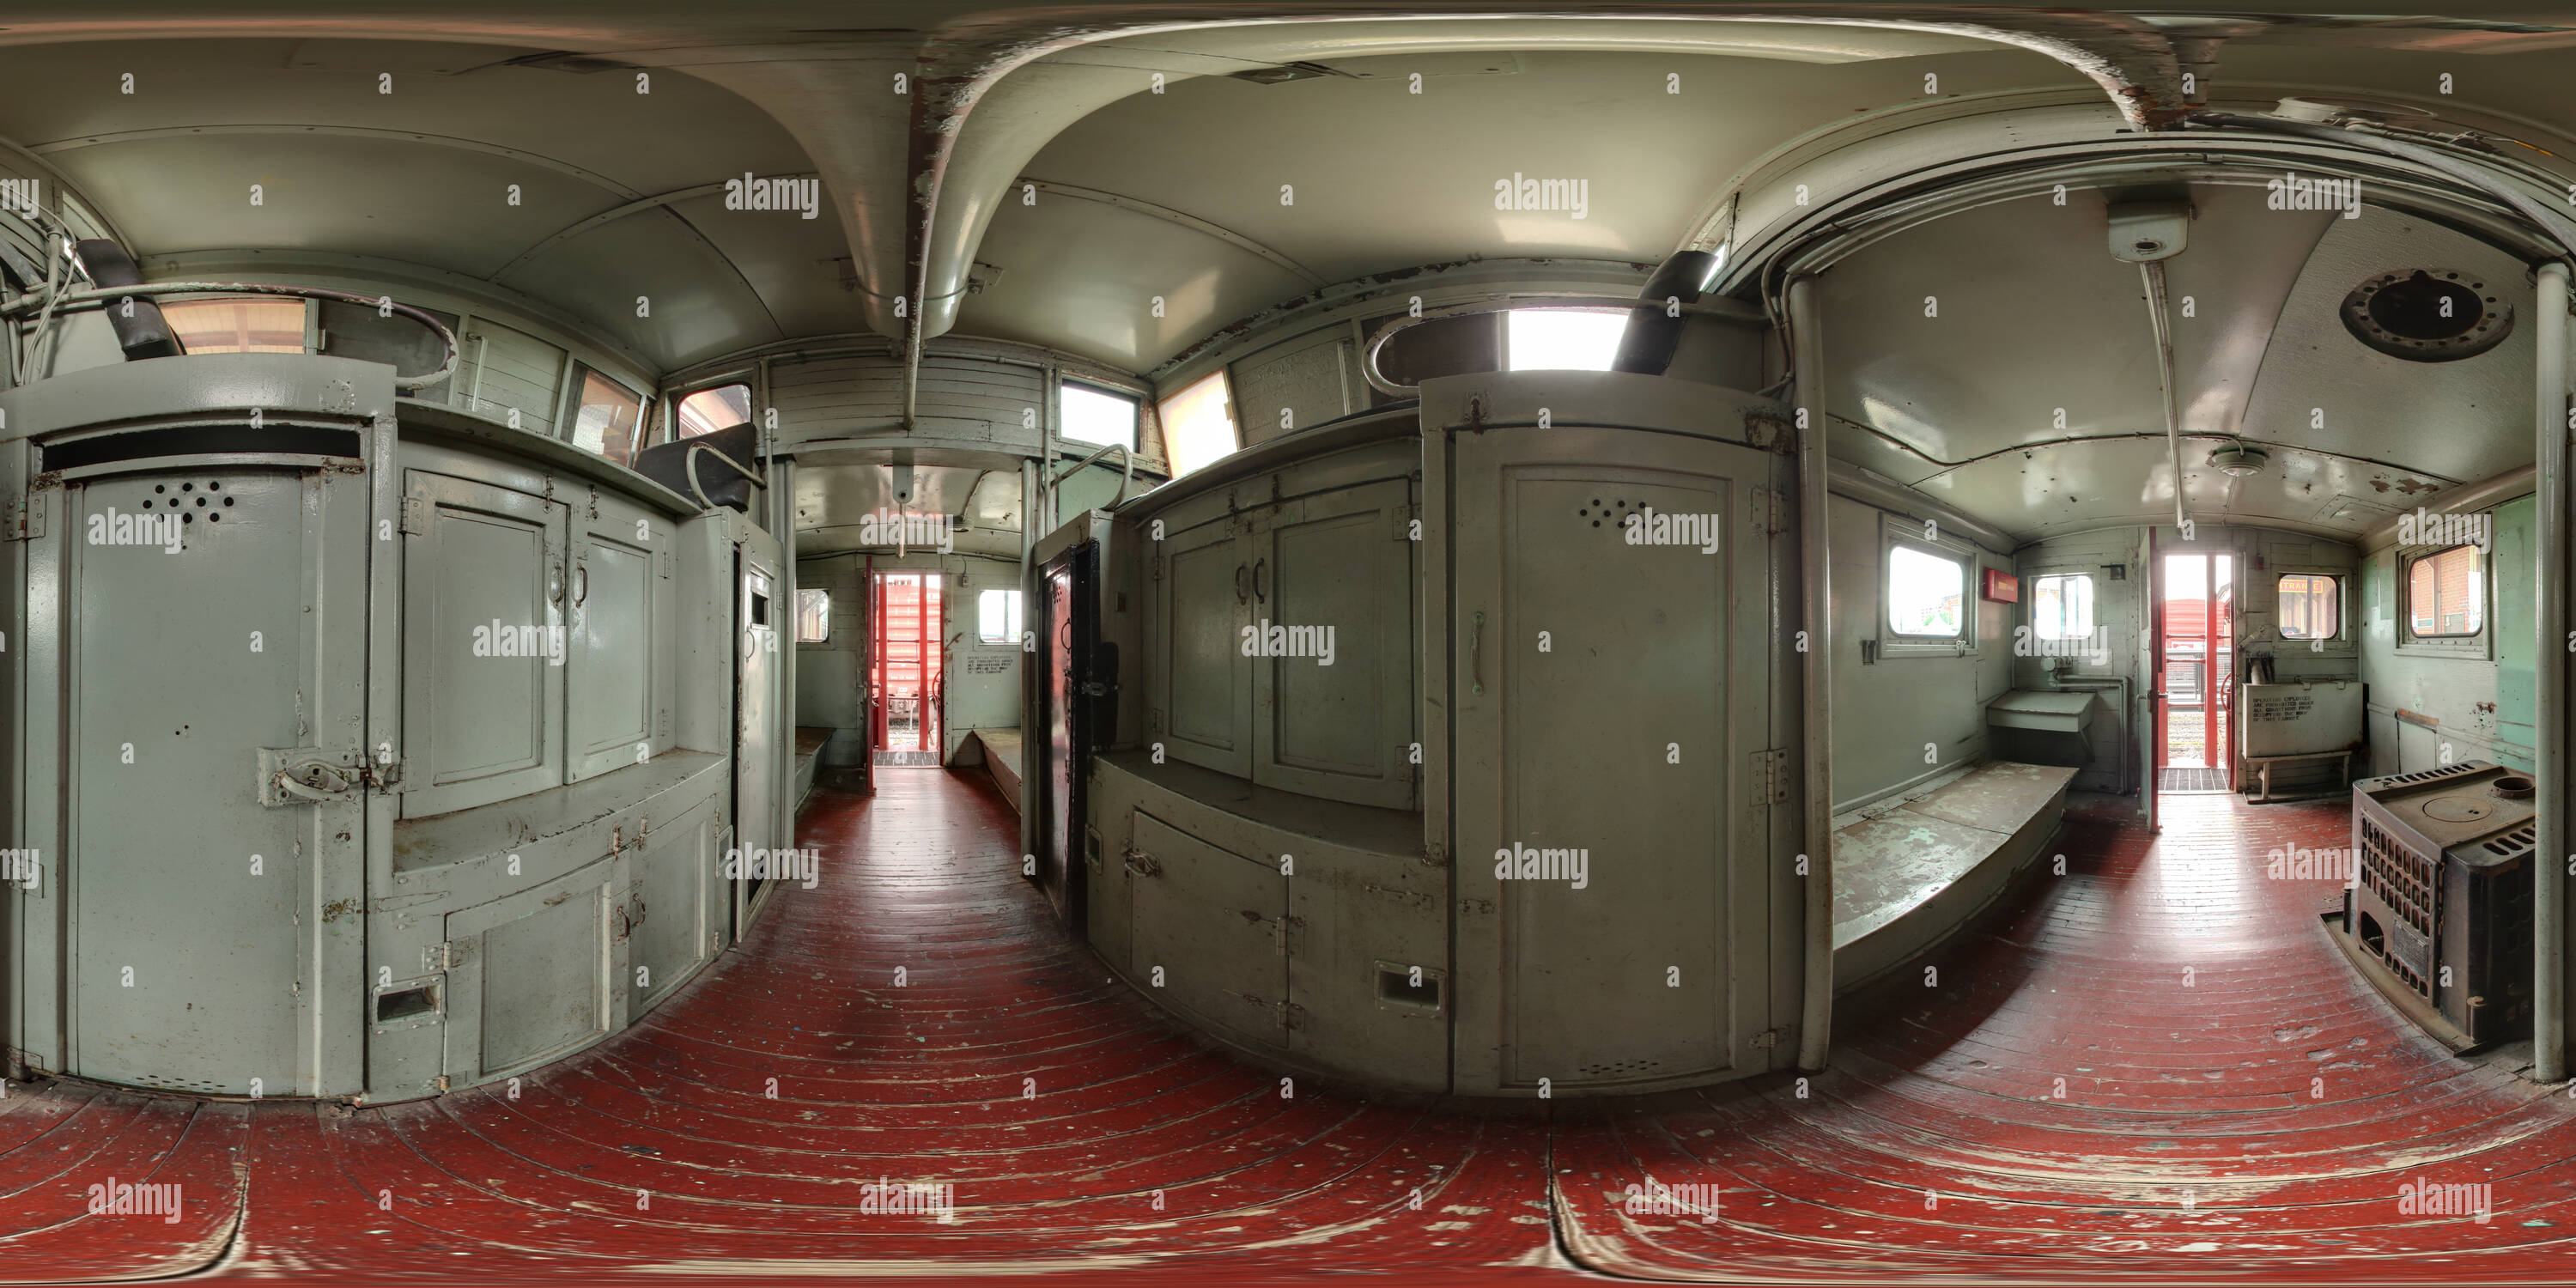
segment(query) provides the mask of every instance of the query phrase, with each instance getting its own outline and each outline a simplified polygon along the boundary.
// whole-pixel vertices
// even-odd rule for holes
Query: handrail
[[[696,473],[698,456],[702,453],[714,456],[757,487],[767,488],[767,484],[763,479],[726,454],[705,443],[692,443],[684,454],[684,473],[692,492],[704,508],[712,509],[717,507],[704,492]]]
[[[456,337],[437,317],[423,310],[381,296],[373,297],[325,288],[262,283],[195,282],[160,282],[121,287],[99,287],[70,293],[50,292],[40,301],[24,298],[0,308],[0,317],[21,314],[41,305],[49,317],[56,309],[103,308],[114,302],[132,298],[179,294],[260,294],[329,300],[370,306],[403,314],[429,328],[442,342],[445,354],[442,365],[428,373],[412,376],[395,375],[394,386],[401,390],[417,390],[441,382],[456,373],[460,355]]]
[[[1051,497],[1056,485],[1097,461],[1109,452],[1116,451],[1121,455],[1124,468],[1121,487],[1113,506],[1123,503],[1132,482],[1134,458],[1131,450],[1120,444],[1110,443],[1102,445],[1088,456],[1060,473],[1052,473],[1053,460],[1049,461],[1050,475],[1046,481],[1046,490]]]
[[[1378,358],[1388,340],[1402,330],[1431,320],[1507,311],[1525,307],[1560,307],[1654,309],[1748,321],[1758,320],[1759,314],[1740,302],[1717,296],[1698,303],[1673,303],[1666,300],[1591,292],[1507,291],[1471,301],[1432,307],[1392,320],[1371,338],[1361,358],[1362,375],[1375,390],[1393,397],[1416,397],[1418,386],[1398,385],[1386,379],[1378,370]]]

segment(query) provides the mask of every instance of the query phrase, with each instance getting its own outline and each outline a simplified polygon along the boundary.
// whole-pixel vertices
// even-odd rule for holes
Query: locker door
[[[567,508],[561,503],[489,484],[414,470],[406,479],[404,558],[404,818],[415,818],[479,806],[564,783],[565,539]]]
[[[1208,523],[1170,536],[1161,545],[1161,577],[1155,584],[1154,647],[1160,655],[1151,700],[1161,717],[1159,728],[1149,720],[1148,739],[1164,743],[1170,757],[1241,777],[1251,777],[1254,745],[1252,660],[1243,650],[1242,630],[1250,623],[1252,553],[1232,521]]]
[[[1783,469],[1779,457],[1684,434],[1560,428],[1456,435],[1450,443],[1456,519],[1454,683],[1460,959],[1482,954],[1502,983],[1499,995],[1463,996],[1457,1059],[1461,1085],[1567,1089],[1627,1087],[1766,1069],[1781,1045],[1772,1018],[1775,881],[1768,803],[1748,767],[1769,746],[1773,545],[1749,498]],[[1624,523],[1635,515],[1709,516],[1718,542],[1630,543]]]
[[[1416,803],[1411,744],[1417,741],[1413,613],[1415,597],[1408,482],[1389,480],[1296,499],[1263,520],[1253,538],[1252,613],[1255,627],[1280,626],[1288,655],[1253,657],[1256,743],[1254,781],[1305,794],[1389,808],[1410,808]],[[1330,657],[1311,651],[1320,631],[1330,630]],[[1291,628],[1310,632],[1301,640],[1287,633]]]

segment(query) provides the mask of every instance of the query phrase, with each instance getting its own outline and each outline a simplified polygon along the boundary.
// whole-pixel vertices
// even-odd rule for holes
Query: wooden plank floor
[[[625,1035],[524,1079],[518,1099],[492,1088],[355,1113],[299,1104],[199,1104],[71,1084],[11,1085],[0,1107],[0,1278],[23,1283],[213,1273],[490,1282],[539,1278],[1051,1271],[1050,1281],[1246,1282],[1372,1271],[1405,1282],[1651,1279],[1855,1282],[1918,1278],[2397,1282],[2567,1277],[2576,1261],[2576,1129],[2567,1106],[2493,1066],[2448,1058],[2353,979],[2316,924],[2334,883],[2266,879],[2269,850],[2344,844],[2347,815],[2336,804],[2248,808],[2227,797],[2173,798],[2159,839],[2121,812],[2078,811],[2059,845],[2068,863],[1915,972],[1844,1003],[1833,1071],[1641,1100],[1458,1105],[1297,1089],[1204,1047],[1115,983],[1057,930],[1017,869],[1011,812],[978,778],[912,769],[884,773],[874,800],[819,790],[800,831],[826,855],[818,890],[785,889],[752,940]],[[109,1181],[181,1185],[178,1217],[87,1214],[87,1187]],[[878,1180],[953,1185],[954,1221],[865,1209]],[[2488,1184],[2489,1218],[2401,1212],[2401,1186]],[[1631,1214],[1625,1196],[1648,1182],[1717,1186],[1717,1213]]]

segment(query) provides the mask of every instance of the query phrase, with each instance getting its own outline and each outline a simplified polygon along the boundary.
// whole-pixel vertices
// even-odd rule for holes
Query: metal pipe
[[[1801,620],[1808,647],[1802,659],[1803,695],[1802,742],[1806,789],[1803,836],[1807,862],[1803,904],[1804,960],[1798,1065],[1809,1072],[1823,1069],[1829,1052],[1833,993],[1833,837],[1830,585],[1828,554],[1828,458],[1816,279],[1802,275],[1788,283],[1788,353],[1800,426],[1797,432],[1800,479],[1800,551],[1803,585]]]
[[[2535,769],[2544,794],[2538,820],[2538,862],[2535,866],[2534,1080],[2550,1084],[2566,1079],[2564,998],[2565,866],[2566,815],[2567,651],[2568,536],[2566,512],[2568,494],[2567,357],[2569,271],[2566,265],[2552,260],[2538,268],[2535,309],[2538,556],[2535,560],[2540,663],[2536,668]]]
[[[2184,507],[2184,485],[2172,339],[2169,318],[2167,289],[2162,260],[2145,260],[2139,264],[2147,294],[2157,348],[2163,413],[2169,443],[2175,493],[2174,500],[2177,527],[2188,536],[2189,524]]]

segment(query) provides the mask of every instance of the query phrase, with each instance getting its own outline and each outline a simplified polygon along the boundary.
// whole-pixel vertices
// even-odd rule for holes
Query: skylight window
[[[1522,309],[1507,313],[1506,348],[1507,370],[1610,370],[1629,319],[1625,310],[1607,312],[1566,309]]]

